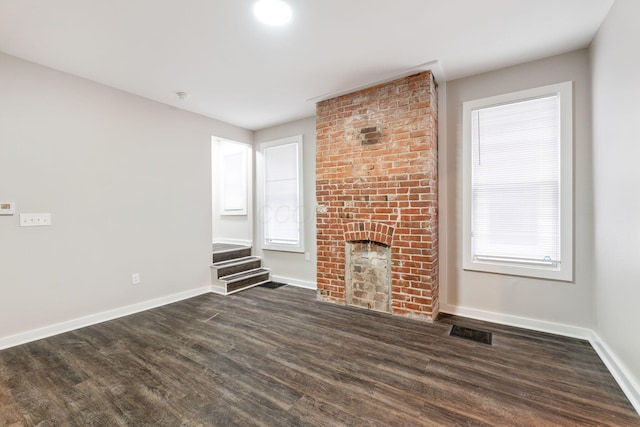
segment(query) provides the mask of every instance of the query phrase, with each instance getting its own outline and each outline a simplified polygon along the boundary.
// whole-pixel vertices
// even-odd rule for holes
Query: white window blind
[[[279,141],[264,144],[262,148],[263,164],[263,213],[264,247],[268,249],[297,250],[302,246],[300,209],[301,193],[301,151],[301,145],[298,139]]]
[[[573,141],[572,82],[566,82],[463,102],[463,165],[462,267],[467,270],[567,281],[573,281]]]
[[[561,262],[560,233],[560,102],[558,94],[541,98],[472,110],[472,254],[475,259],[508,262],[556,265]]]

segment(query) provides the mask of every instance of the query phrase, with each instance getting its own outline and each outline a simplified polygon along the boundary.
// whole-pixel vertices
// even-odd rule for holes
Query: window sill
[[[268,251],[281,252],[300,253],[304,253],[304,248],[297,246],[294,247],[283,245],[264,244],[262,248],[262,250]]]
[[[551,266],[547,267],[536,265],[527,266],[525,265],[515,265],[506,263],[482,261],[469,261],[464,263],[463,270],[506,275],[526,277],[536,279],[542,279],[566,282],[573,282],[573,272],[568,268],[555,267]]]

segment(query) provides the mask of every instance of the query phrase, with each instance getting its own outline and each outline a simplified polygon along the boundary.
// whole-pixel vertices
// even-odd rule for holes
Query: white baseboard
[[[24,332],[6,337],[0,338],[0,350],[34,341],[100,323],[154,308],[183,300],[207,293],[211,291],[211,286],[204,286],[199,288],[170,295],[106,311],[33,330]]]
[[[598,334],[593,331],[589,340],[592,346],[617,382],[639,415],[640,413],[640,385],[629,372],[625,365],[619,359],[606,343],[602,340]]]
[[[568,325],[516,316],[464,307],[448,305],[440,305],[440,312],[485,321],[532,330],[560,335],[575,338],[587,340],[591,337],[592,332],[590,329]]]
[[[272,277],[272,281],[282,283],[286,283],[286,284],[302,288],[316,290],[317,286],[316,282],[306,281],[281,276],[277,276],[273,275]]]
[[[640,386],[625,366],[603,340],[591,329],[521,317],[463,307],[448,305],[442,305],[439,312],[490,322],[560,335],[589,341],[592,346],[612,375],[636,411],[640,414]]]
[[[122,307],[66,321],[5,337],[0,337],[0,350],[5,349],[67,332],[122,317],[158,307],[208,293],[215,293],[210,284],[202,287]],[[312,289],[316,290],[316,283],[298,280],[279,276],[273,276],[272,280],[303,288]]]

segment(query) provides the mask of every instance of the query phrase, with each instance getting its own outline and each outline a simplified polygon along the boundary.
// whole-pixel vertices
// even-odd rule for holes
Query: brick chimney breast
[[[437,106],[435,81],[429,71],[317,103],[316,193],[318,206],[322,207],[317,216],[318,252],[317,271],[318,299],[323,301],[385,311],[398,315],[429,321],[436,318],[438,311],[437,128]]]

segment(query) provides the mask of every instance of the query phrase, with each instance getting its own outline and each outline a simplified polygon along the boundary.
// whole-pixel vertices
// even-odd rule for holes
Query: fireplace
[[[391,242],[394,229],[382,223],[362,222],[360,223],[347,223],[345,227],[345,303],[348,305],[390,313],[392,312],[391,301],[392,290],[391,285]]]
[[[365,241],[348,242],[345,251],[345,290],[346,304],[353,306],[385,312],[391,312],[391,259],[390,248],[377,242]]]
[[[427,321],[434,319],[438,312],[437,169],[437,111],[435,82],[429,71],[317,103],[316,193],[318,200],[317,226],[318,258],[317,266],[318,300],[391,313]]]

